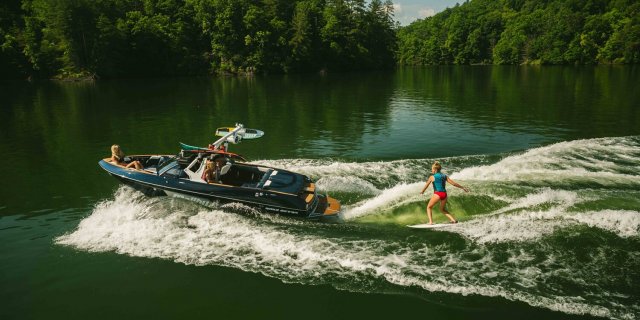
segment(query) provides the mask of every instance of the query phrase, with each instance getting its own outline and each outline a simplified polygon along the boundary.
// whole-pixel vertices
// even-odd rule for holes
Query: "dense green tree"
[[[289,45],[291,49],[290,57],[288,65],[291,69],[300,71],[317,70],[322,69],[321,60],[323,47],[320,38],[320,26],[322,22],[322,16],[320,0],[308,0],[298,2],[295,7],[291,22],[291,33],[289,41]]]
[[[358,20],[357,13],[351,10],[350,3],[346,0],[328,0],[323,12],[323,19],[325,23],[321,30],[321,37],[324,44],[328,49],[327,54],[328,58],[326,62],[331,64],[343,62],[338,67],[344,67],[353,63],[359,54],[359,50],[363,49],[355,39],[360,31],[358,28]],[[362,2],[361,6],[365,5]]]
[[[23,0],[24,29],[22,33],[25,40],[23,53],[31,65],[35,76],[44,77],[57,76],[65,78],[91,75],[108,76],[128,76],[190,74],[202,73],[202,68],[206,69],[206,57],[201,54],[209,48],[194,18],[193,8],[181,0],[147,1],[123,0]]]
[[[388,0],[5,0],[0,5],[0,73],[3,78],[51,78],[154,76],[220,73],[280,73],[306,71],[366,70],[391,67],[397,62],[410,65],[441,64],[569,64],[640,63],[640,2],[636,0],[472,0],[400,29],[393,18],[393,3]]]
[[[21,18],[21,1],[17,0],[5,0],[0,3],[0,73],[6,78],[26,78],[30,72],[29,63],[22,52],[24,48],[24,22]]]
[[[396,59],[397,44],[396,31],[398,26],[393,17],[393,3],[389,0],[383,2],[380,0],[372,0],[369,4],[365,26],[369,29],[365,30],[366,40],[365,46],[372,52],[377,53],[368,55],[370,65],[377,66],[390,67],[395,65]]]
[[[7,0],[0,5],[0,69],[2,78],[53,77],[65,78],[182,75],[216,73],[277,73],[297,71],[372,69],[389,67],[395,63],[396,33],[391,2],[356,0]]]
[[[637,63],[640,50],[640,22],[640,5],[637,0],[472,0],[400,29],[398,33],[398,61],[402,64],[466,64],[483,63],[506,64],[584,64],[607,63]]]

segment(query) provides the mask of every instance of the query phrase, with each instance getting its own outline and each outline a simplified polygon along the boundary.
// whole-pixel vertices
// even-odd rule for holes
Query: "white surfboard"
[[[256,129],[247,128],[243,128],[237,133],[242,136],[242,139],[248,140],[252,139],[256,139],[261,137],[264,136],[264,132],[260,130]],[[234,127],[221,127],[216,130],[215,135],[218,136],[224,136],[235,129]]]
[[[451,223],[440,223],[436,224],[425,224],[411,225],[407,225],[407,227],[419,229],[427,229],[440,228],[444,228],[452,226],[459,224],[460,223],[455,224]]]

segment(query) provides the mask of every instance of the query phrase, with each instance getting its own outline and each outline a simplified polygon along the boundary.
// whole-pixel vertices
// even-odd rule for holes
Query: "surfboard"
[[[459,224],[460,223],[455,224],[451,223],[440,223],[436,224],[425,224],[411,225],[407,225],[407,227],[418,229],[429,229],[440,228],[444,228],[452,226]]]
[[[188,145],[181,142],[180,141],[180,145],[183,150],[200,150],[205,151],[203,150],[208,150],[208,148],[199,147],[195,146]]]
[[[264,136],[264,132],[260,130],[256,129],[244,128],[238,132],[242,137],[242,139],[256,139],[261,137]],[[215,135],[217,136],[221,136],[221,137],[227,134],[231,131],[235,129],[235,127],[221,127],[216,130]]]

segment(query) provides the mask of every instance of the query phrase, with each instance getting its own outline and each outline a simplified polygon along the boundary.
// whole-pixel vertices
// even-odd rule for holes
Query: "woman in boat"
[[[216,161],[211,161],[209,160],[206,165],[206,168],[203,174],[203,179],[208,183],[217,183],[218,181],[217,177],[219,176],[219,169],[218,162]]]
[[[143,169],[142,165],[139,161],[135,160],[127,164],[124,160],[125,156],[119,145],[115,144],[111,146],[111,150],[112,154],[110,162],[114,163],[118,165],[125,166],[126,168],[130,168],[134,167],[139,170]]]
[[[433,224],[432,215],[432,208],[440,201],[440,211],[450,220],[450,224],[459,222],[446,210],[445,206],[447,202],[447,192],[445,187],[447,182],[454,186],[462,189],[466,192],[469,192],[469,189],[460,185],[441,172],[442,167],[438,161],[435,161],[432,167],[432,174],[428,179],[424,188],[422,189],[421,194],[425,194],[424,193],[431,183],[433,183],[434,193],[428,202],[426,211],[428,216],[429,224]]]

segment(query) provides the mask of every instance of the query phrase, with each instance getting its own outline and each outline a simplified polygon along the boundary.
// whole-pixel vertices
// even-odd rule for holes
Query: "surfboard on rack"
[[[264,132],[260,130],[256,129],[247,128],[243,128],[239,130],[238,129],[237,134],[239,135],[245,140],[256,139],[261,137],[264,136]],[[237,128],[235,127],[221,127],[216,130],[215,135],[218,136],[224,136],[235,129]]]
[[[181,142],[179,142],[180,146],[182,150],[197,150],[204,151],[209,150],[208,148],[193,146],[185,144]]]
[[[216,130],[215,135],[222,137],[206,147],[201,147],[190,145],[180,142],[181,150],[194,151],[200,151],[219,150],[223,145],[226,152],[229,143],[238,144],[245,140],[257,139],[265,135],[262,130],[246,128],[241,124],[236,124],[236,127],[221,127]]]

